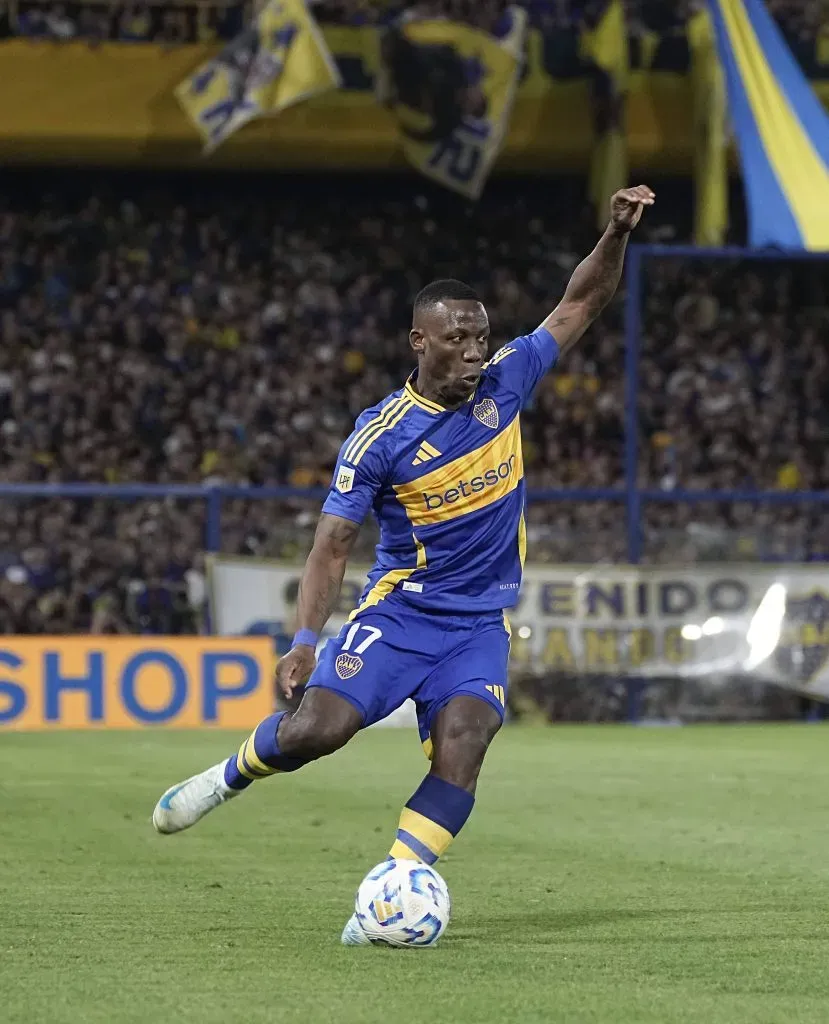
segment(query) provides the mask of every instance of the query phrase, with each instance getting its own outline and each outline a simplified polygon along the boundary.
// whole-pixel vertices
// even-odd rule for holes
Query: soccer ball
[[[403,947],[425,947],[434,945],[445,930],[450,918],[450,899],[447,884],[434,868],[423,863],[410,860],[397,860],[389,858],[370,871],[359,887],[355,902],[355,913],[363,932],[372,943]]]

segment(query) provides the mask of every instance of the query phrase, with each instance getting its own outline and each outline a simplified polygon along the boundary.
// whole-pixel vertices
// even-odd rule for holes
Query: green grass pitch
[[[344,949],[337,944],[359,879],[386,854],[400,808],[427,767],[412,732],[372,730],[338,755],[291,777],[267,780],[184,835],[159,838],[148,823],[152,806],[163,788],[216,761],[240,742],[236,734],[171,732],[5,735],[0,740],[0,1019],[6,1024],[156,1024],[240,1022],[247,1024],[385,1024],[390,1021],[600,1024],[793,1024],[829,1021],[829,731],[819,725],[641,730],[624,727],[508,728],[498,739],[482,776],[476,813],[440,867],[452,891],[455,915],[445,938],[432,950]]]

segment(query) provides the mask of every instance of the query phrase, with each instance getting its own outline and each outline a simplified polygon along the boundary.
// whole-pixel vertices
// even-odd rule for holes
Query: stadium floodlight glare
[[[782,626],[786,611],[786,587],[781,583],[774,583],[768,589],[752,618],[746,637],[750,652],[743,664],[745,670],[750,671],[756,668],[774,652],[779,642]]]

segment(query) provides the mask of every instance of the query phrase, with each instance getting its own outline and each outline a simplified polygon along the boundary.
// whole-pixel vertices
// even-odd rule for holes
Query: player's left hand
[[[611,224],[616,231],[623,232],[630,232],[636,227],[640,220],[646,206],[652,206],[655,201],[655,194],[647,185],[641,185],[631,188],[623,189],[614,194],[611,200]]]
[[[292,699],[296,690],[304,685],[310,677],[316,665],[315,648],[309,645],[299,644],[278,661],[275,676],[276,684],[288,700]]]

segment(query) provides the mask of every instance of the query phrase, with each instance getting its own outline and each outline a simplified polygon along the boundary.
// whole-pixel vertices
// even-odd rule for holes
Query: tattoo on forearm
[[[599,313],[615,294],[621,279],[628,236],[620,236],[605,234],[594,250],[577,268],[568,287],[573,299],[580,299],[588,302],[591,312]]]
[[[299,617],[303,620],[310,618],[311,622],[310,628],[321,629],[327,621],[336,606],[342,583],[342,575],[329,574],[321,586],[314,587],[314,581],[311,577],[317,575],[307,567],[299,587],[298,602]]]
[[[342,584],[342,576],[330,575],[328,581],[328,591],[325,604],[325,616],[326,620],[333,610],[337,602]]]

